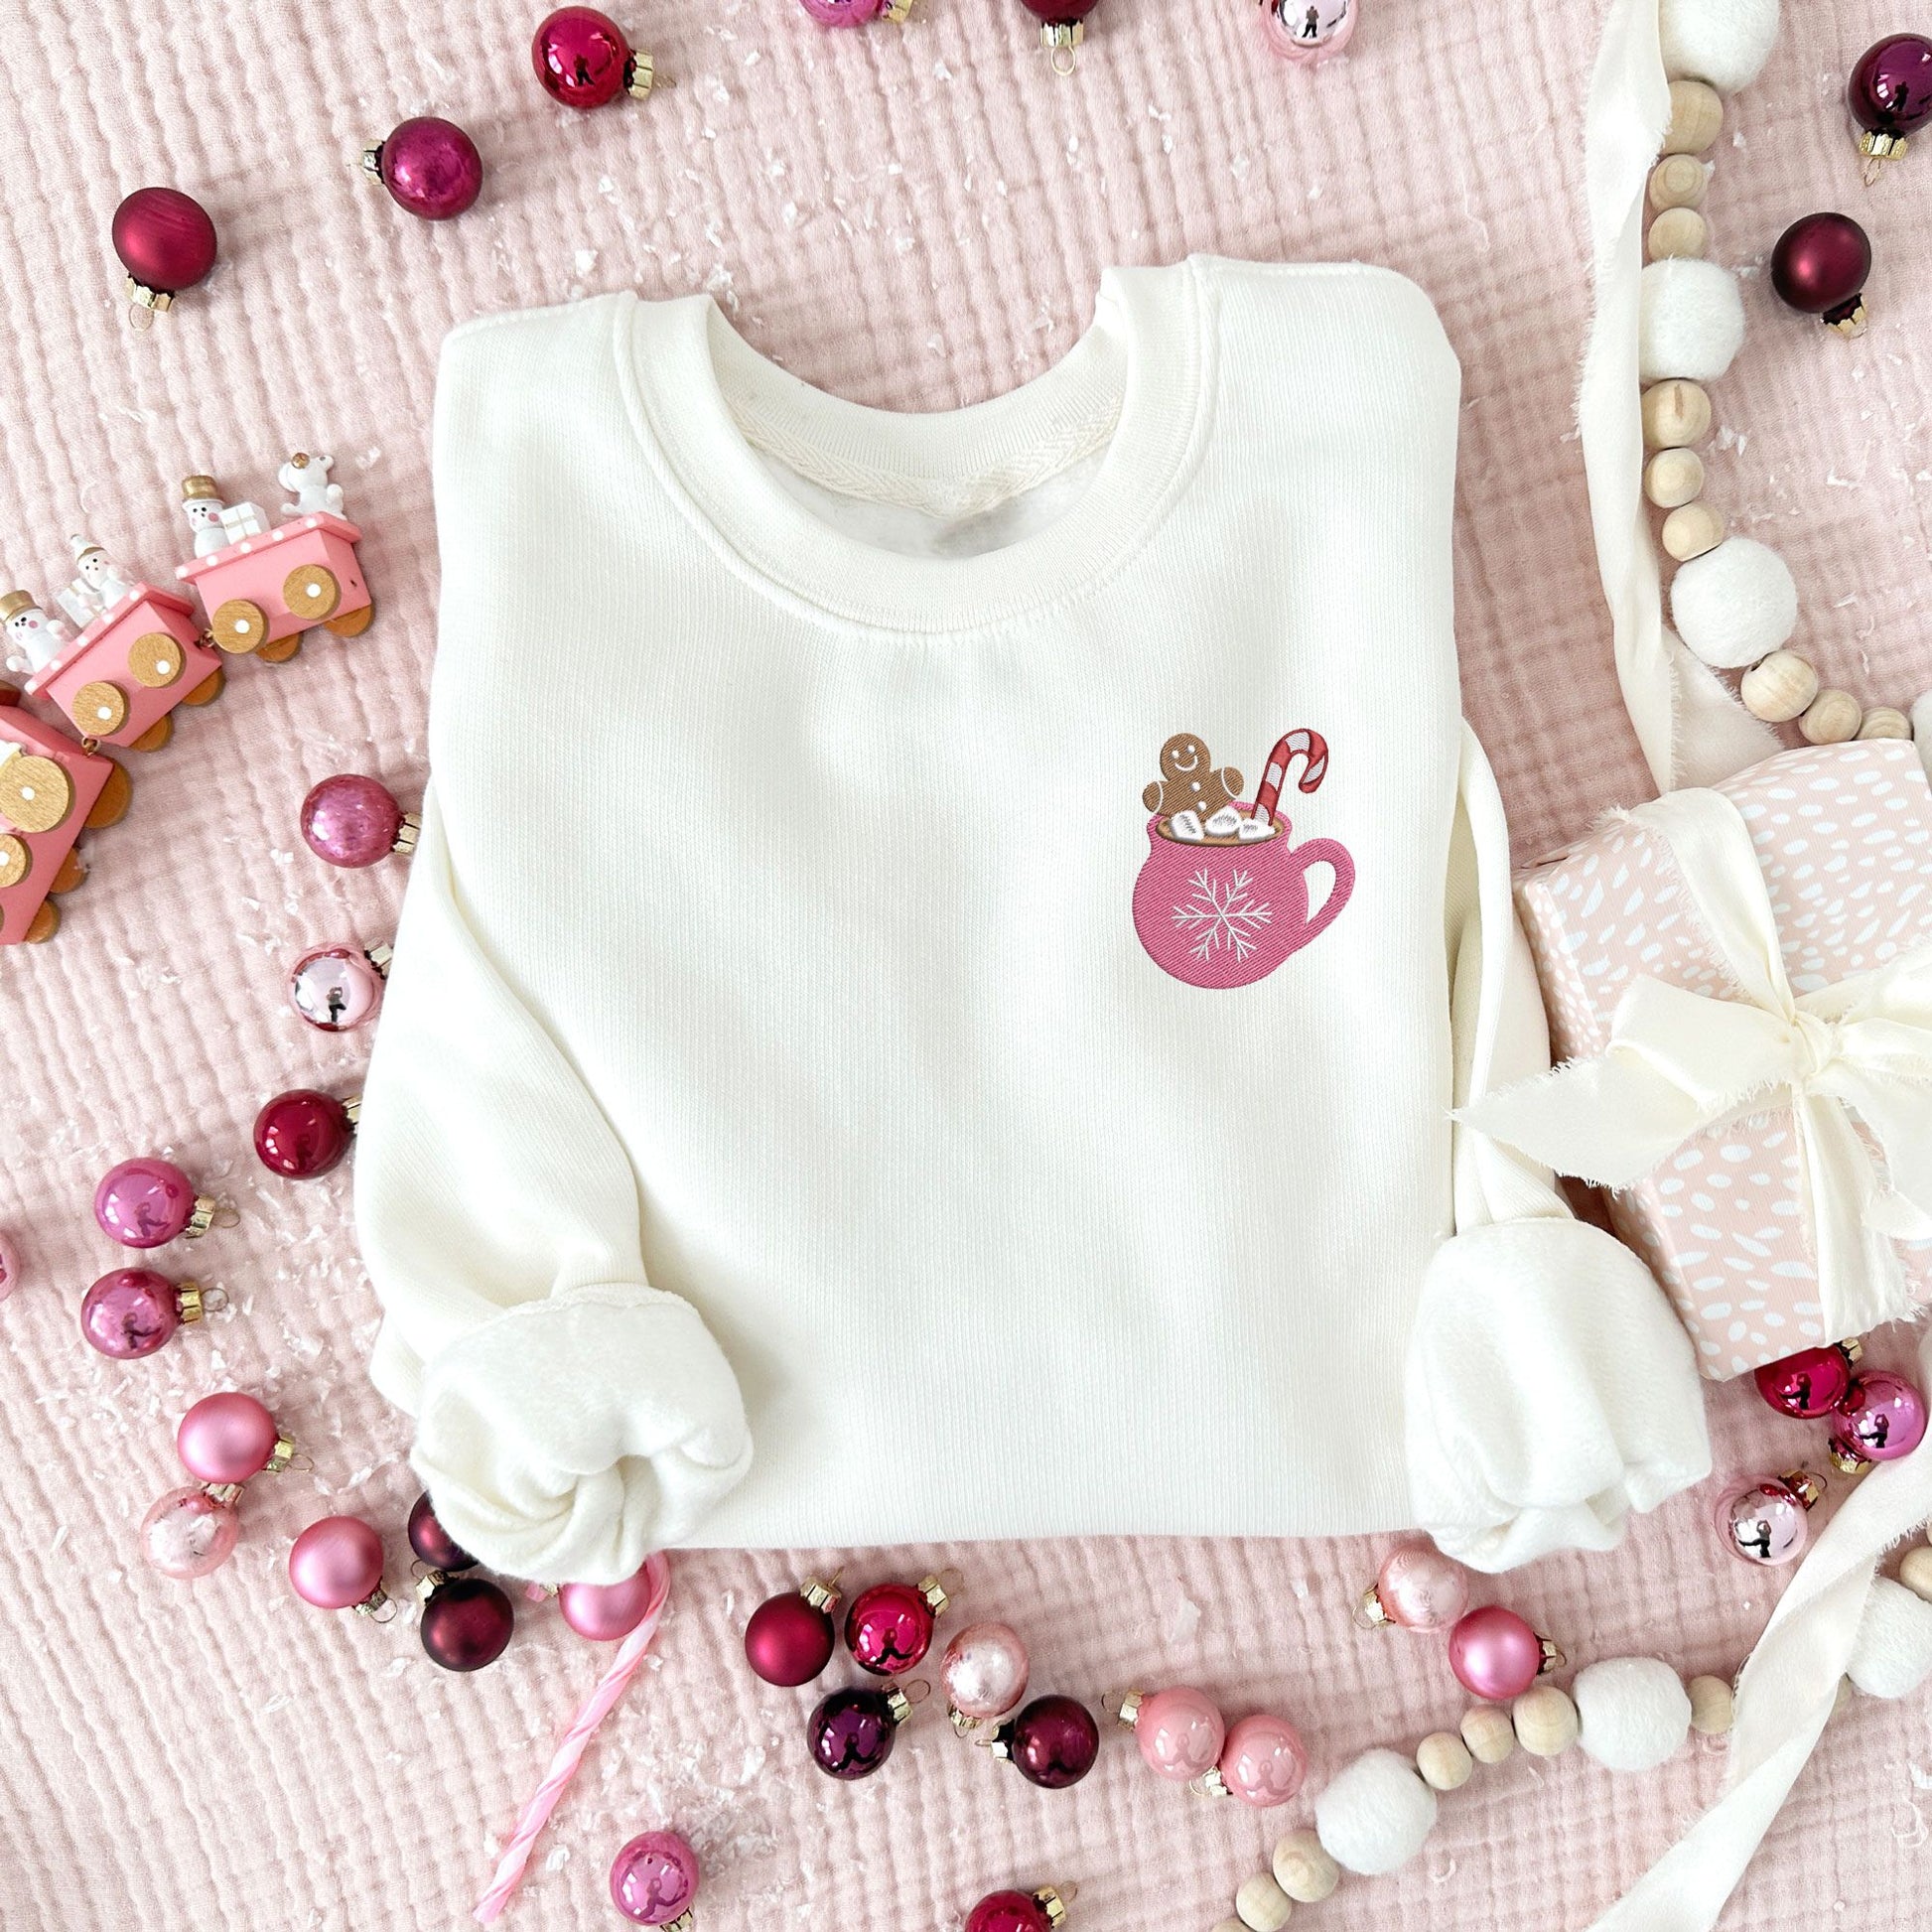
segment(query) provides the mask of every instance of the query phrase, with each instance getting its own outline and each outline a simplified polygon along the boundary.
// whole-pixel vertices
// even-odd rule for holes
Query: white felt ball
[[[1411,1762],[1389,1749],[1371,1749],[1352,1761],[1330,1781],[1314,1801],[1315,1826],[1321,1845],[1343,1868],[1364,1875],[1381,1875],[1399,1868],[1421,1849],[1437,1820],[1438,1795],[1420,1778]]]
[[[1704,382],[1716,380],[1725,373],[1744,342],[1745,322],[1742,302],[1734,275],[1716,263],[1690,256],[1653,261],[1641,271],[1639,328],[1639,375],[1647,383],[1674,377]]]
[[[1847,1673],[1861,1692],[1877,1698],[1898,1699],[1914,1694],[1932,1672],[1932,1605],[1892,1579],[1877,1577],[1871,1586]]]
[[[1580,1745],[1587,1754],[1613,1772],[1649,1771],[1667,1760],[1687,1738],[1692,1719],[1692,1702],[1676,1672],[1667,1663],[1653,1658],[1630,1657],[1605,1660],[1589,1665],[1578,1674],[1571,1689],[1582,1723]]]
[[[1734,92],[1753,81],[1765,64],[1775,41],[1779,22],[1778,0],[1661,0],[1659,22],[1665,68],[1670,78],[1699,78],[1724,93]]]
[[[1796,628],[1798,614],[1797,588],[1789,570],[1777,552],[1751,538],[1732,536],[1706,554],[1681,566],[1672,581],[1670,595],[1673,621],[1685,644],[1706,663],[1719,669],[1752,666],[1784,644]]]

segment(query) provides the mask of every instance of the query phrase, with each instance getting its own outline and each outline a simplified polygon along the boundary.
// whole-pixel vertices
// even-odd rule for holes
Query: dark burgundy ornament
[[[451,219],[475,205],[484,177],[482,159],[473,139],[460,127],[439,117],[415,117],[400,123],[384,141],[371,143],[361,152],[364,171],[385,188],[399,207],[425,220]]]
[[[823,1672],[835,1648],[835,1631],[831,1611],[840,1598],[836,1587],[808,1579],[797,1590],[782,1592],[761,1603],[749,1621],[744,1639],[747,1659],[756,1675],[768,1684],[789,1689],[809,1682]]]
[[[1904,156],[1908,138],[1932,118],[1932,39],[1910,32],[1884,37],[1868,49],[1855,67],[1848,82],[1847,102],[1862,131],[1858,146],[1868,159],[1866,178],[1868,184],[1886,160]]]
[[[1085,1778],[1097,1759],[1100,1737],[1098,1724],[1085,1706],[1072,1698],[1050,1694],[1029,1704],[1014,1718],[999,1725],[989,1746],[995,1755],[1009,1758],[1028,1780],[1045,1789],[1063,1789]]]
[[[345,1102],[315,1090],[297,1088],[267,1102],[256,1118],[253,1131],[255,1151],[266,1169],[288,1178],[320,1178],[340,1164],[352,1143],[357,1103]]]
[[[477,1561],[452,1538],[435,1515],[428,1492],[423,1492],[413,1505],[407,1523],[407,1535],[414,1554],[433,1571],[449,1575],[474,1568]]]
[[[626,92],[639,100],[648,96],[655,79],[652,55],[633,51],[617,23],[595,8],[573,4],[559,9],[540,22],[532,41],[532,65],[537,77],[552,98],[573,109],[588,110],[603,106]]]
[[[1812,1347],[1772,1363],[1761,1365],[1754,1372],[1755,1387],[1767,1406],[1794,1419],[1815,1420],[1835,1412],[1851,1385],[1854,1369],[1862,1357],[1863,1345],[1857,1338],[1828,1347]]]
[[[1771,284],[1782,301],[1799,312],[1814,315],[1843,334],[1857,334],[1864,325],[1863,289],[1872,267],[1869,237],[1857,221],[1840,212],[1826,211],[1806,215],[1788,226],[1775,245],[1771,260]]]
[[[854,1688],[833,1692],[818,1705],[808,1721],[807,1737],[812,1760],[824,1774],[851,1782],[874,1774],[888,1761],[895,1745],[897,1727],[911,1713],[912,1705],[898,1689]]]
[[[212,268],[217,252],[216,232],[209,216],[200,204],[179,190],[163,187],[145,187],[130,194],[119,204],[111,222],[111,242],[126,272],[126,292],[130,302],[149,314],[167,310],[177,294],[200,283]]]
[[[514,1625],[514,1612],[509,1597],[494,1584],[480,1578],[462,1576],[437,1583],[424,1599],[419,1633],[424,1650],[437,1665],[455,1672],[472,1672],[495,1662],[508,1644]]]
[[[856,1663],[875,1676],[897,1676],[916,1666],[929,1651],[937,1617],[947,1609],[949,1598],[936,1577],[927,1576],[917,1587],[893,1582],[868,1588],[853,1600],[845,1624],[845,1640]]]

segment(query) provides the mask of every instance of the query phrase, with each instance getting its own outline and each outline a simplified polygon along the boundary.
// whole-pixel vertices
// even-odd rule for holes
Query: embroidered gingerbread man
[[[1144,808],[1168,819],[1182,811],[1193,811],[1203,826],[1218,810],[1239,800],[1243,776],[1236,767],[1212,768],[1209,751],[1199,736],[1182,732],[1167,740],[1159,758],[1163,778],[1144,787]]]

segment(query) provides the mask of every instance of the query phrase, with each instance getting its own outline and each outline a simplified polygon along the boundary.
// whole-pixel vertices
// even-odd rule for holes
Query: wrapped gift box
[[[1719,785],[1744,818],[1767,886],[1791,988],[1799,997],[1880,967],[1932,941],[1932,786],[1910,743],[1877,741],[1784,753]],[[1620,1235],[1647,1260],[1691,1330],[1705,1376],[1721,1380],[1826,1339],[1816,1265],[1791,1113],[1780,1108],[1729,1122],[1688,1141],[1648,1177],[1610,1196],[1611,1217]],[[1712,998],[1726,997],[1726,981],[1664,844],[1637,824],[1614,821],[1519,878],[1517,900],[1537,960],[1557,1059],[1587,1059],[1603,1051],[1617,1005],[1635,977],[1648,976]],[[1932,1301],[1932,1242],[1898,1248],[1913,1299]]]

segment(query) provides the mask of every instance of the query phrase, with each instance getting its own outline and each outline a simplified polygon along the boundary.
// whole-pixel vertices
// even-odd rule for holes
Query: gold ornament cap
[[[23,590],[14,590],[0,597],[0,623],[5,623],[23,611],[38,608],[36,599],[29,593]]]
[[[163,313],[171,308],[173,300],[172,292],[154,289],[137,281],[131,274],[124,279],[124,291],[131,304],[155,313]]]
[[[1046,1886],[1036,1889],[1032,1896],[1045,1915],[1049,1925],[1056,1932],[1065,1924],[1068,1914],[1068,1906],[1077,1891],[1071,1884],[1061,1887]]]
[[[214,478],[205,475],[195,475],[184,479],[181,486],[183,501],[209,500],[221,501],[219,487]]]
[[[626,91],[634,98],[641,100],[646,99],[657,82],[654,66],[654,57],[650,52],[640,50],[633,53],[625,78]]]
[[[801,1584],[798,1593],[812,1609],[829,1612],[842,1598],[838,1586],[839,1578],[836,1574],[829,1582],[821,1582],[813,1578],[808,1578]]]
[[[1814,1508],[1823,1497],[1826,1485],[1823,1479],[1809,1471],[1801,1469],[1785,1473],[1782,1479],[1808,1511]],[[1845,1469],[1846,1463],[1840,1459],[1839,1466]],[[1857,1473],[1856,1468],[1851,1468],[1846,1473]]]
[[[197,1322],[204,1318],[204,1292],[199,1284],[193,1281],[184,1281],[177,1286],[177,1311],[180,1321],[185,1324]]]

